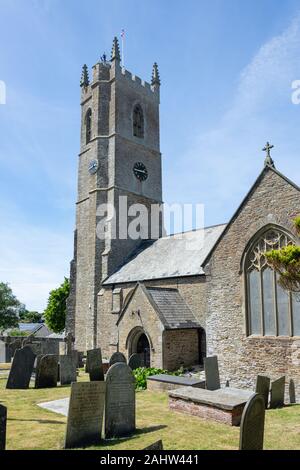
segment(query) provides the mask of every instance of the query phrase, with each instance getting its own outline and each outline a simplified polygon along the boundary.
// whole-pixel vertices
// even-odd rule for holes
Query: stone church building
[[[231,386],[249,387],[254,385],[257,374],[267,374],[274,379],[286,374],[287,389],[291,383],[300,399],[300,304],[293,295],[282,290],[278,284],[275,273],[268,265],[264,256],[266,250],[299,242],[294,230],[292,220],[300,211],[300,188],[276,169],[270,154],[270,145],[266,147],[267,156],[261,173],[228,223],[192,232],[193,242],[192,249],[188,242],[191,232],[184,233],[181,237],[163,235],[163,224],[161,217],[156,229],[158,236],[154,239],[125,237],[113,232],[112,217],[118,228],[122,223],[119,202],[127,197],[127,205],[142,204],[149,209],[154,205],[160,207],[162,203],[162,184],[159,124],[160,82],[157,65],[154,64],[151,83],[146,82],[122,68],[118,43],[115,37],[110,62],[104,58],[94,66],[91,81],[84,65],[81,83],[81,103],[82,117],[78,177],[78,196],[76,206],[76,227],[74,241],[74,258],[71,263],[71,291],[68,303],[67,330],[74,333],[76,348],[84,351],[101,345],[103,357],[107,358],[118,349],[128,357],[135,352],[140,353],[145,364],[170,370],[202,363],[206,355],[218,355],[222,383],[229,379]],[[99,236],[99,222],[103,205],[111,205],[116,209],[113,216],[106,214],[103,230]]]

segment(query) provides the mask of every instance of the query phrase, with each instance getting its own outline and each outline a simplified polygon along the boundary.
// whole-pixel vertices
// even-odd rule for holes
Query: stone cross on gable
[[[274,149],[274,145],[272,145],[268,142],[267,142],[265,147],[261,150],[265,152],[266,152],[265,165],[265,166],[267,165],[271,166],[275,168],[274,162],[271,156],[270,151],[273,147]]]

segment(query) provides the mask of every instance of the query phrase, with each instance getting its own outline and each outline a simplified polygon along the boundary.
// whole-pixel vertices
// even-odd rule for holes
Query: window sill
[[[251,335],[246,337],[247,340],[263,340],[290,341],[298,341],[300,340],[300,336],[270,336],[264,335],[266,336],[256,335]]]

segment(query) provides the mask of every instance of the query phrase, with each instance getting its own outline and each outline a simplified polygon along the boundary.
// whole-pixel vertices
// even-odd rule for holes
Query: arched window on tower
[[[90,142],[91,138],[92,128],[92,112],[90,108],[89,108],[86,114],[85,119],[86,140],[86,144]]]
[[[264,253],[273,249],[278,249],[290,244],[294,244],[292,238],[286,233],[277,228],[269,228],[264,233],[260,233],[255,239],[246,255],[244,267],[245,267],[245,274],[247,305],[247,322],[249,335],[272,336],[300,336],[300,302],[293,293],[285,291],[278,283],[278,276],[268,263]]]
[[[144,136],[144,118],[143,111],[140,105],[138,104],[134,106],[133,113],[133,135],[136,137],[143,138]]]

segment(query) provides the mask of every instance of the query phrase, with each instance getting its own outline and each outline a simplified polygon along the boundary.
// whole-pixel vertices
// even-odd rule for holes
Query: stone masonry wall
[[[155,280],[144,282],[148,286],[177,288],[193,312],[202,327],[206,329],[205,318],[206,314],[205,310],[206,306],[206,288],[205,277],[191,277],[176,279]],[[101,346],[104,357],[109,357],[111,353],[116,350],[117,342],[117,330],[116,323],[118,319],[118,315],[112,312],[112,298],[113,286],[108,286],[103,288],[98,296],[98,336],[97,345]],[[124,301],[129,293],[134,287],[136,283],[118,284],[118,287],[122,288]],[[161,341],[161,330],[156,330],[151,333],[151,339],[155,348]],[[126,325],[126,318],[124,318],[119,326],[120,332]],[[143,304],[138,307],[144,316]],[[120,347],[125,348],[125,344],[121,344],[121,334],[120,336]],[[192,357],[192,364],[199,362]],[[163,357],[159,361],[163,364]],[[198,338],[195,337],[195,341],[198,343]]]
[[[294,380],[298,399],[300,399],[300,338],[268,337],[247,337],[246,320],[246,311],[244,285],[244,275],[240,272],[241,262],[246,245],[258,231],[269,224],[278,225],[293,233],[292,219],[299,213],[300,203],[299,191],[271,169],[267,169],[243,207],[234,220],[215,250],[209,264],[210,277],[208,282],[207,307],[207,342],[209,355],[218,354],[221,380],[224,386],[226,380],[230,380],[230,385],[248,388],[254,388],[257,374],[268,374],[272,380],[286,374],[286,400],[288,401],[289,380]]]
[[[181,367],[185,367],[198,364],[199,362],[199,343],[198,330],[194,329],[183,329],[181,330],[166,330],[163,334],[163,368],[172,371],[179,369]]]

